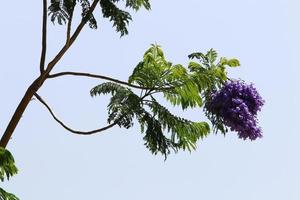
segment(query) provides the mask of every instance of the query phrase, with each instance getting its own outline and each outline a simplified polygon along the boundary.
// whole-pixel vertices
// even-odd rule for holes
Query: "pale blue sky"
[[[94,136],[84,137],[70,134],[55,123],[43,106],[36,101],[30,103],[7,148],[14,154],[20,173],[2,186],[19,196],[21,200],[86,199],[104,199],[108,200],[123,199],[133,200],[168,199],[201,199],[212,200],[217,199],[230,200],[234,199],[253,200],[300,200],[299,121],[299,114],[300,56],[300,3],[296,0],[212,0],[208,1],[196,0],[176,1],[167,0],[161,1],[153,0],[151,12],[143,11],[136,13],[129,29],[130,34],[120,39],[107,21],[101,18],[97,9],[99,30],[85,29],[71,49],[57,66],[55,72],[67,70],[92,72],[125,80],[151,43],[161,44],[167,58],[174,63],[188,64],[187,55],[194,51],[204,51],[214,47],[222,56],[239,58],[242,66],[229,72],[230,77],[241,78],[254,83],[267,103],[259,115],[264,137],[254,142],[240,140],[235,133],[229,133],[225,138],[221,135],[211,135],[199,142],[197,151],[192,153],[182,152],[170,156],[165,163],[163,156],[153,156],[144,146],[138,125],[129,130],[114,128]],[[41,45],[40,40],[41,4],[25,1],[12,1],[1,11],[0,56],[1,60],[0,87],[1,92],[0,117],[0,132],[3,132],[17,104],[30,83],[38,73],[39,58]],[[92,129],[104,125],[106,118],[106,105],[108,98],[91,98],[88,91],[101,81],[83,78],[69,77],[67,78],[47,81],[39,93],[45,98],[59,116],[67,123],[79,129]],[[64,41],[65,27],[49,25],[48,52],[48,60],[53,57]],[[200,110],[184,112],[183,116],[196,120],[203,120]]]

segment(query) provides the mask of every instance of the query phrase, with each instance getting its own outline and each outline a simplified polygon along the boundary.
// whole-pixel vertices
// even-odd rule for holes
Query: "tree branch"
[[[174,87],[170,87],[158,88],[159,87],[151,88],[145,87],[132,84],[131,84],[127,82],[116,79],[109,77],[101,75],[93,74],[89,73],[77,72],[59,72],[61,73],[57,73],[49,75],[48,78],[56,78],[62,76],[70,75],[75,76],[80,76],[93,78],[102,79],[110,81],[124,85],[126,85],[130,87],[139,89],[148,90],[166,90],[171,89]]]
[[[73,16],[75,5],[76,2],[74,1],[72,9],[70,15],[67,26],[67,30],[66,41],[66,45],[69,45],[71,34],[71,29]]]
[[[42,74],[44,72],[45,62],[46,53],[47,45],[47,0],[43,0],[43,14],[42,31],[42,48],[40,62],[40,73]]]
[[[93,78],[102,79],[114,82],[125,85],[135,88],[140,89],[148,89],[148,88],[136,85],[131,84],[127,82],[105,76],[94,74],[78,72],[59,72],[61,73],[57,73],[49,75],[48,78],[54,78],[62,76],[70,75],[75,76],[80,76]]]
[[[1,138],[0,142],[0,146],[4,148],[6,148],[7,145],[10,139],[13,134],[15,129],[21,118],[24,112],[35,92],[37,92],[39,88],[43,85],[44,81],[47,79],[49,74],[56,64],[62,57],[70,47],[77,38],[86,23],[86,22],[83,18],[71,38],[69,44],[65,44],[59,52],[43,71],[39,77],[35,79],[35,80],[29,87],[25,93],[22,99],[18,105],[7,127],[6,128],[4,133]],[[89,13],[92,13],[99,2],[99,0],[94,0],[90,8]],[[45,9],[45,3],[44,5],[43,9],[44,7]]]
[[[117,121],[116,121],[113,123],[101,128],[95,130],[87,131],[81,131],[75,130],[69,127],[59,119],[58,118],[54,113],[48,104],[43,100],[41,96],[39,96],[36,92],[34,95],[47,109],[56,122],[57,122],[64,128],[70,132],[75,134],[84,135],[90,135],[104,131],[114,126],[119,122]]]

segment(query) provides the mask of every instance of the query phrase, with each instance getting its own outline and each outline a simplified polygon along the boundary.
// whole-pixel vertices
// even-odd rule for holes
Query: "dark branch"
[[[43,14],[42,31],[42,48],[40,62],[40,73],[42,74],[44,72],[45,62],[46,53],[47,43],[47,0],[43,0]]]
[[[125,85],[135,88],[140,89],[149,89],[144,87],[143,87],[131,84],[130,84],[127,82],[105,76],[94,74],[78,72],[62,72],[54,74],[48,76],[48,78],[54,78],[67,75],[80,76],[93,78],[102,79],[114,82]]]
[[[81,131],[75,130],[71,128],[66,125],[59,119],[56,116],[48,104],[36,93],[33,95],[45,106],[52,116],[56,122],[57,122],[64,128],[70,132],[75,133],[73,134],[86,135],[90,135],[104,131],[114,126],[119,122],[117,121],[116,121],[113,123],[99,129],[88,131]]]
[[[71,75],[76,76],[80,76],[93,78],[102,79],[110,81],[124,85],[126,85],[133,88],[148,90],[166,90],[171,89],[174,87],[156,88],[150,88],[136,85],[128,83],[128,82],[123,81],[105,76],[94,74],[78,72],[59,72],[61,73],[57,73],[49,75],[48,78],[54,78],[62,76]]]

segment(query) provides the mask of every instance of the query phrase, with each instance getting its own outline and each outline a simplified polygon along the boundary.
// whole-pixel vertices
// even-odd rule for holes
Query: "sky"
[[[54,71],[77,71],[94,73],[113,77],[125,81],[152,43],[160,44],[168,60],[186,66],[188,62],[187,54],[197,51],[204,52],[211,48],[217,50],[220,56],[239,58],[242,67],[229,70],[228,76],[254,83],[266,103],[259,115],[259,124],[263,130],[263,138],[253,141],[240,140],[235,132],[230,132],[225,136],[212,134],[198,142],[198,149],[192,153],[184,152],[170,155],[165,162],[163,156],[154,156],[144,147],[138,124],[129,130],[116,127],[93,136],[80,136],[71,134],[57,124],[42,105],[37,100],[32,100],[21,120],[7,148],[13,153],[20,172],[8,182],[1,183],[1,187],[15,194],[23,200],[82,199],[128,199],[132,200],[169,199],[217,199],[230,200],[234,199],[255,200],[275,199],[300,200],[300,174],[299,145],[300,137],[298,127],[300,109],[298,105],[300,98],[299,86],[300,24],[299,0],[209,0],[164,1],[152,0],[152,11],[143,10],[133,14],[133,22],[130,23],[128,36],[120,38],[107,20],[102,18],[99,8],[94,12],[99,24],[98,30],[84,29],[76,42],[65,56],[57,65]],[[0,133],[4,131],[18,103],[29,85],[39,73],[39,59],[41,47],[41,24],[42,6],[41,2],[34,4],[27,1],[12,1],[0,14],[0,53],[1,62],[0,85],[1,97],[0,112]],[[46,81],[39,93],[51,106],[57,115],[76,129],[89,130],[105,125],[107,114],[106,107],[109,97],[90,98],[89,90],[103,81],[77,77],[66,77]],[[48,23],[48,39],[47,62],[53,58],[65,40],[65,27]],[[170,107],[176,113],[193,120],[205,120],[201,109],[183,111]]]

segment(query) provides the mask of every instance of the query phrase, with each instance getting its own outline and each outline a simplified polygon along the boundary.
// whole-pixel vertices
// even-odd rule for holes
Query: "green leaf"
[[[7,150],[1,147],[0,148],[0,180],[3,181],[6,177],[9,181],[9,178],[17,173],[18,171],[17,167],[15,166],[15,162],[13,157],[11,153]]]
[[[216,51],[212,49],[210,49],[205,56],[210,63],[214,63],[216,60],[218,55]]]
[[[132,19],[130,13],[117,7],[116,3],[117,3],[121,0],[100,0],[100,5],[102,9],[103,17],[105,18],[109,18],[109,20],[113,22],[113,27],[116,27],[116,32],[120,32],[121,36],[127,35],[128,31],[127,27],[129,23]],[[136,11],[140,9],[141,7],[145,7],[148,11],[151,8],[149,0],[126,0],[126,7],[132,8]]]
[[[239,60],[235,59],[229,59],[227,63],[229,65],[227,66],[234,67],[240,66],[240,64]]]
[[[165,160],[167,157],[169,153],[170,155],[170,149],[174,150],[176,153],[178,150],[178,144],[172,140],[168,138],[163,134],[162,127],[159,121],[153,117],[152,117],[148,114],[142,118],[143,123],[141,123],[142,127],[143,128],[140,129],[145,130],[144,126],[146,126],[146,129],[144,138],[146,147],[152,152],[150,153],[156,154],[159,152],[165,156]]]
[[[91,89],[90,94],[93,97],[99,95],[105,95],[111,93],[113,95],[119,92],[123,92],[128,90],[130,90],[118,84],[110,82],[106,82],[106,83],[101,84]]]
[[[189,63],[188,67],[191,72],[199,71],[203,71],[204,69],[201,64],[193,61],[189,62]]]
[[[129,128],[133,126],[133,119],[136,118],[141,126],[141,131],[146,133],[144,137],[146,147],[154,154],[161,153],[166,157],[170,153],[170,149],[176,152],[180,149],[186,149],[191,150],[196,148],[196,143],[200,137],[201,139],[209,133],[209,126],[204,122],[194,122],[180,118],[172,114],[164,107],[159,104],[152,96],[150,100],[143,99],[147,96],[140,97],[135,94],[129,89],[115,83],[107,82],[94,87],[91,91],[92,96],[111,93],[112,95],[109,105],[108,103],[108,123],[115,122],[121,127]],[[164,131],[171,132],[172,135],[168,138],[164,133]],[[151,112],[148,111],[144,106],[148,106]],[[188,105],[188,101],[183,103]],[[184,95],[189,96],[189,94],[185,94]]]
[[[7,192],[1,188],[0,189],[0,200],[19,200],[19,198],[18,198],[14,195],[10,193]]]
[[[108,105],[108,122],[109,124],[113,122],[118,124],[121,127],[130,128],[133,124],[132,120],[135,114],[140,108],[140,98],[136,95],[129,89],[122,86],[118,84],[109,82],[107,82],[94,87],[90,92],[92,96],[111,93],[109,94],[113,94]]]
[[[50,4],[48,8],[50,19],[53,23],[57,22],[60,25],[64,25],[69,21],[72,16],[74,9],[78,2],[81,7],[81,15],[84,22],[88,22],[90,28],[95,29],[97,28],[97,22],[94,17],[93,13],[90,13],[90,0],[51,0]],[[121,0],[100,0],[100,4],[104,18],[109,18],[109,20],[113,22],[113,27],[116,27],[116,31],[121,33],[121,36],[128,34],[127,26],[132,19],[130,13],[126,11],[119,9],[116,4]],[[148,10],[151,8],[149,0],[126,0],[126,7],[130,8],[136,11],[143,7]]]
[[[116,31],[121,33],[121,36],[128,34],[127,26],[132,19],[130,13],[126,11],[120,9],[114,4],[112,0],[100,0],[100,4],[102,9],[103,17],[105,18],[109,18],[109,20],[113,22],[113,27],[116,27]]]
[[[65,24],[67,21],[69,17],[69,13],[68,12],[70,9],[70,7],[63,7],[64,3],[62,0],[57,1],[55,0],[51,0],[50,6],[48,7],[49,13],[48,15],[52,17],[50,19],[54,24],[56,20],[57,21],[59,25]]]
[[[143,6],[144,7],[148,10],[152,8],[151,7],[149,0],[126,0],[126,7],[130,7],[137,11],[138,10]]]
[[[240,66],[240,63],[238,59],[231,59],[221,58],[220,63],[221,66],[225,66],[226,65],[230,67],[235,67]]]
[[[209,134],[210,128],[209,130],[209,125],[205,122],[193,122],[189,120],[182,118],[176,116],[170,113],[168,109],[161,105],[154,99],[152,99],[152,102],[147,104],[158,120],[161,125],[162,129],[168,131],[166,132],[171,132],[171,142],[176,144],[176,150],[182,148],[183,150],[188,149],[189,151],[196,148],[196,142],[201,138],[205,137]]]
[[[160,88],[164,86],[171,69],[171,64],[167,62],[161,49],[160,46],[156,45],[152,45],[145,53],[142,61],[138,63],[128,81],[130,83],[136,83],[141,86],[149,88]]]
[[[8,181],[11,176],[15,175],[18,171],[17,167],[15,166],[15,162],[13,157],[11,153],[7,150],[1,147],[0,148],[0,180],[3,181],[4,181],[5,177]],[[0,189],[0,200],[19,200],[16,196],[12,194],[7,192],[1,188]]]
[[[186,109],[186,108],[190,107],[192,108],[197,106],[201,107],[202,105],[202,99],[199,93],[199,92],[198,88],[196,84],[190,80],[186,80],[182,85],[169,90],[163,91],[164,96],[168,101],[174,105],[181,105],[182,109]]]
[[[82,9],[81,14],[82,18],[84,21],[89,23],[89,27],[95,29],[97,28],[97,23],[92,13],[90,13],[90,4],[89,0],[51,0],[50,4],[48,8],[49,13],[48,14],[50,17],[51,15],[50,20],[54,23],[57,21],[59,25],[67,24],[65,23],[70,20],[71,17],[75,7],[77,4],[77,2],[79,2]]]
[[[196,53],[193,53],[189,55],[188,56],[189,59],[194,59],[194,58],[202,60],[206,60],[207,62],[207,58],[206,55],[202,54],[204,53],[198,52],[194,52]]]
[[[188,56],[190,60],[195,58],[199,60],[206,68],[210,68],[210,67],[214,66],[214,62],[216,61],[218,55],[216,51],[212,49],[210,49],[206,54],[200,53],[202,52],[197,52],[193,53]]]

